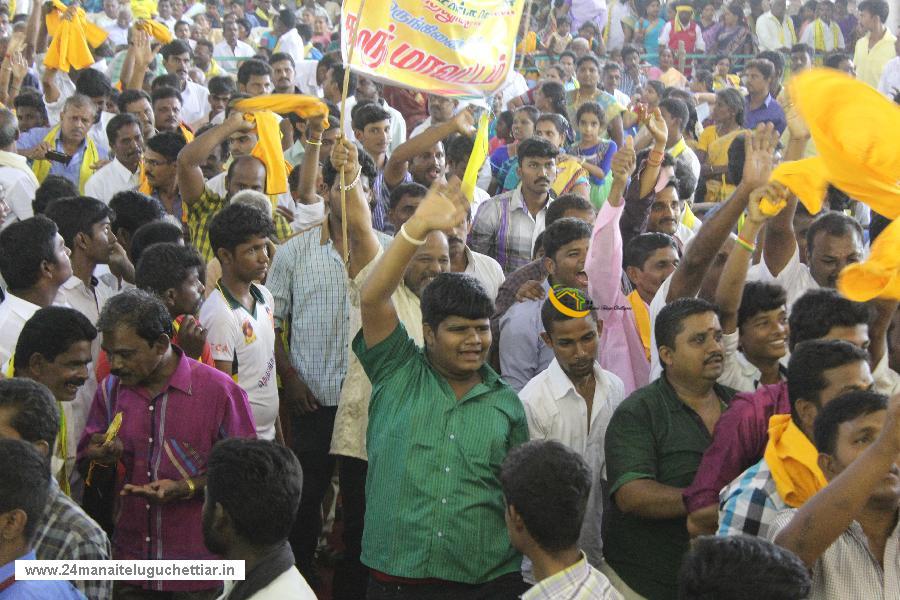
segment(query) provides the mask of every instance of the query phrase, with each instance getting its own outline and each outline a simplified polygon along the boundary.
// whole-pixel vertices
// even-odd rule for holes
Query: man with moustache
[[[716,383],[724,368],[722,331],[714,305],[698,298],[681,298],[665,306],[656,319],[656,339],[664,373],[659,378],[630,395],[615,411],[606,433],[605,454],[612,498],[612,512],[605,538],[608,576],[619,591],[656,599],[676,598],[678,569],[688,548],[687,513],[682,496],[683,488],[690,484],[712,435],[716,423],[736,391]]]
[[[106,128],[107,135],[114,157],[112,161],[95,172],[90,178],[85,186],[85,194],[98,199],[108,204],[112,197],[118,192],[138,188],[141,183],[141,171],[144,143],[140,122],[135,116],[125,113],[112,118]]]

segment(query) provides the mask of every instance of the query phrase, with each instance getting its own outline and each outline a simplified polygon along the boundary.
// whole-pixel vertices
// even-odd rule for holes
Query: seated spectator
[[[775,75],[774,65],[770,61],[763,59],[749,61],[745,66],[745,78],[748,94],[746,99],[744,115],[744,127],[751,130],[761,123],[772,123],[779,134],[783,133],[787,126],[785,114],[779,102],[772,96],[770,88]]]

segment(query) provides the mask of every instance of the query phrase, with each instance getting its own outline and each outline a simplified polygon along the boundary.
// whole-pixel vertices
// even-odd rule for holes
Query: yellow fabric
[[[579,177],[583,177],[587,180],[589,176],[579,161],[572,159],[557,162],[557,175],[550,188],[558,195],[565,193],[570,184]]]
[[[817,492],[824,488],[827,482],[817,462],[818,452],[814,445],[794,423],[790,414],[776,414],[769,419],[769,439],[763,456],[769,467],[779,495],[788,506],[795,508],[802,505]]]
[[[518,54],[531,54],[537,51],[537,36],[534,31],[530,31],[518,45],[516,51]]]
[[[628,295],[628,299],[631,305],[638,331],[645,353],[646,360],[650,361],[651,353],[650,345],[651,341],[651,333],[649,312],[647,306],[636,289]]]
[[[138,187],[138,191],[144,194],[148,195],[152,195],[152,188],[147,177],[145,165],[144,165],[143,160],[140,165],[140,182]]]
[[[305,119],[314,116],[322,116],[326,121],[328,116],[328,108],[320,99],[310,96],[295,94],[272,94],[265,96],[260,96],[240,100],[233,105],[238,111],[249,113],[260,111],[270,111],[277,114],[293,113]]]
[[[713,167],[723,167],[728,165],[728,151],[733,140],[739,135],[747,132],[740,128],[726,134],[719,136],[715,125],[704,129],[698,140],[697,149],[707,153],[707,164]],[[706,179],[706,191],[703,202],[724,202],[735,189],[734,185],[726,183],[724,174],[714,179]]]
[[[602,36],[604,43],[604,45],[608,44],[609,34],[611,29],[612,21],[613,8],[616,3],[616,0],[610,0],[607,7],[607,21]]]
[[[194,139],[194,134],[188,126],[183,123],[179,124],[179,128],[183,136],[188,143],[192,142]]]
[[[99,160],[99,154],[95,144],[89,135],[85,139],[86,145],[79,173],[79,192],[84,195],[84,187],[87,181],[94,172],[90,167]],[[46,160],[35,160],[32,166],[32,170],[39,182],[43,182],[46,178],[50,171],[51,167],[50,161]],[[48,132],[43,141],[48,142],[53,149],[55,149],[60,127],[59,124]]]
[[[658,80],[663,83],[667,87],[685,88],[688,84],[687,78],[679,71],[674,67],[672,67],[661,73]]]
[[[683,25],[678,17],[679,17],[680,13],[686,12],[693,13],[693,8],[690,6],[686,6],[677,6],[675,10],[676,10],[676,16],[674,20],[674,32],[677,33],[682,31],[686,29],[686,26]],[[693,21],[689,21],[687,28],[693,24]]]
[[[134,19],[148,19],[157,13],[157,0],[130,0],[130,7]]]
[[[59,454],[63,467],[57,478],[59,484],[62,490],[67,496],[71,496],[71,492],[69,478],[69,474],[66,467],[68,458],[68,451],[67,428],[65,412],[61,402],[57,401],[58,412],[60,416],[58,437],[56,442]]]
[[[821,19],[817,19],[813,22],[814,32],[814,50],[818,52],[826,52],[825,39],[825,24]],[[829,29],[833,39],[832,49],[837,50],[839,46],[839,39],[838,37],[839,27],[833,22],[829,24]]]
[[[480,116],[478,127],[474,141],[473,148],[468,161],[461,184],[461,190],[471,204],[474,200],[474,191],[476,184],[478,175],[488,153],[489,145],[488,135],[489,129],[489,117],[486,111]]]
[[[48,68],[57,69],[68,72],[71,68],[82,69],[92,66],[95,61],[90,49],[95,48],[104,42],[109,35],[106,31],[87,20],[83,9],[77,8],[74,16],[71,20],[62,18],[68,8],[58,0],[53,0],[54,9],[48,13],[45,20],[48,32],[52,39],[44,59],[44,65]]]
[[[725,77],[715,76],[713,82],[713,91],[718,91],[727,87],[740,88],[741,84],[739,76],[732,74],[727,74]]]
[[[210,64],[207,70],[204,74],[208,81],[210,78],[224,74],[222,70],[218,63],[214,59],[210,59]]]
[[[877,297],[896,300],[900,300],[900,250],[900,220],[895,220],[881,233],[872,245],[868,259],[864,262],[851,265],[843,269],[838,279],[838,290],[852,301],[867,301]]]
[[[287,183],[288,171],[285,166],[283,151],[281,145],[281,133],[275,113],[268,111],[260,111],[245,115],[245,119],[255,122],[258,141],[251,152],[251,156],[258,158],[266,167],[266,194],[272,196],[287,192]]]
[[[172,34],[168,27],[152,19],[143,19],[138,23],[138,27],[146,32],[162,44],[167,44],[174,39]]]
[[[677,143],[667,150],[667,152],[673,159],[677,159],[687,148],[686,140],[682,137]]]

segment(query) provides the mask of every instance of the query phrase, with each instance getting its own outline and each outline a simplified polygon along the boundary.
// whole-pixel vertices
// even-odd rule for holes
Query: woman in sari
[[[728,150],[735,138],[745,132],[742,127],[744,112],[744,99],[735,88],[727,88],[716,92],[716,101],[712,111],[713,125],[705,128],[697,143],[696,153],[701,165],[701,187],[705,181],[704,202],[723,202],[734,190],[736,186],[726,183],[725,178],[728,162]]]
[[[642,45],[646,55],[646,59],[651,65],[656,66],[659,64],[659,43],[658,38],[666,22],[660,15],[661,7],[659,0],[649,0],[644,8],[642,17],[637,22],[635,26],[633,42]]]
[[[753,53],[753,40],[744,15],[742,4],[733,1],[728,7],[719,23],[712,27],[703,34],[707,49],[707,53],[728,55]]]
[[[667,87],[686,88],[689,82],[683,73],[674,67],[674,53],[669,47],[660,47],[659,51],[660,69],[660,73],[657,79]]]

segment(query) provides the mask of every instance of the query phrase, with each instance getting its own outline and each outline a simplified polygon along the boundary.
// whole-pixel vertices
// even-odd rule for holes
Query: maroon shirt
[[[759,386],[754,393],[741,393],[734,396],[728,408],[721,416],[715,427],[712,442],[705,452],[692,483],[682,494],[688,513],[713,505],[718,505],[720,491],[748,468],[762,459],[768,439],[769,418],[776,414],[786,414],[791,412],[786,381],[775,384]]]
[[[256,438],[252,414],[245,392],[226,374],[185,356],[175,347],[179,362],[165,389],[154,398],[148,397],[145,390],[122,385],[112,376],[101,383],[95,396],[78,449],[78,459],[82,459],[92,434],[105,432],[117,411],[124,413],[118,436],[125,447],[120,462],[125,468],[124,480],[116,482],[116,494],[124,484],[142,485],[161,479],[179,480],[205,475],[207,460],[214,444],[221,439],[232,437]],[[201,521],[203,493],[188,500],[173,501],[167,504],[154,504],[137,495],[117,496],[116,525],[113,540],[113,558],[119,560],[148,560],[152,559],[199,560],[217,558],[204,546]],[[221,582],[176,580],[172,581],[144,581],[131,583],[155,591],[197,591],[218,587]]]

